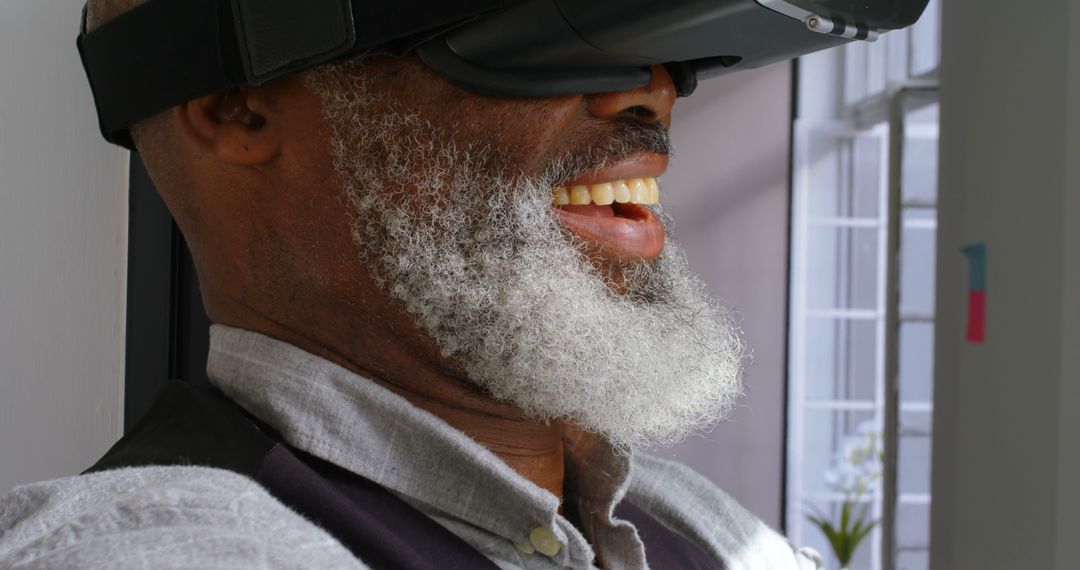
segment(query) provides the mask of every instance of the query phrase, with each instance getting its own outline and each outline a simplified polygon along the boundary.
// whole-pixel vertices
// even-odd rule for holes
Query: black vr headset
[[[185,101],[235,87],[257,85],[328,62],[380,54],[401,55],[414,50],[429,67],[451,82],[484,96],[525,97],[608,92],[644,86],[651,80],[651,65],[665,64],[681,97],[694,92],[698,79],[759,66],[855,40],[875,40],[880,33],[914,24],[929,0],[263,0],[152,0],[87,33],[84,19],[78,46],[95,98],[103,135],[109,141],[132,149],[128,127]]]

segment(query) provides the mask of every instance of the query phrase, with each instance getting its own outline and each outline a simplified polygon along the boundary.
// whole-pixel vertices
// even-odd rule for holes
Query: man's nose
[[[587,109],[594,117],[606,119],[626,118],[649,124],[659,122],[667,125],[670,121],[670,115],[676,99],[676,90],[671,76],[663,65],[654,65],[652,69],[652,80],[645,86],[630,90],[588,95],[586,97]]]

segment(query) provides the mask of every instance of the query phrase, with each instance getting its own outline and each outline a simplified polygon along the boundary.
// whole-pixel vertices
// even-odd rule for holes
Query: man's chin
[[[586,250],[582,254],[594,271],[597,277],[608,289],[614,295],[634,300],[640,303],[647,303],[656,301],[660,292],[664,290],[658,270],[658,265],[656,261],[637,260],[614,260],[604,257],[597,253]]]

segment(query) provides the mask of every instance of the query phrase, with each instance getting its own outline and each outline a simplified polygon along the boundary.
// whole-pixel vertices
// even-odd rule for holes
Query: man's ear
[[[280,131],[271,123],[274,117],[269,116],[274,107],[272,102],[262,100],[271,95],[260,88],[238,88],[225,92],[201,97],[179,105],[173,110],[182,130],[191,142],[205,152],[214,156],[224,163],[242,166],[254,166],[268,162],[279,154],[281,147]]]

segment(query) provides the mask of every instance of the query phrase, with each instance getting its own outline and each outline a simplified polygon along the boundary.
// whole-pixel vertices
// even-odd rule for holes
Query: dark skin
[[[375,381],[449,423],[491,450],[522,476],[562,498],[564,490],[564,440],[589,438],[566,424],[529,422],[514,405],[494,400],[464,377],[454,362],[443,357],[431,339],[372,280],[369,268],[359,261],[330,154],[326,128],[321,124],[319,101],[296,76],[270,85],[199,98],[170,110],[158,125],[164,134],[142,152],[165,199],[189,241],[199,274],[204,302],[211,321],[262,333],[302,348]],[[675,93],[670,78],[659,66],[649,86],[625,92],[532,99],[500,99],[481,97],[450,85],[414,58],[372,60],[365,66],[380,77],[376,88],[465,141],[485,140],[498,149],[508,165],[527,173],[539,172],[551,158],[604,131],[605,123],[628,120],[669,124]],[[420,203],[422,190],[413,189]]]

